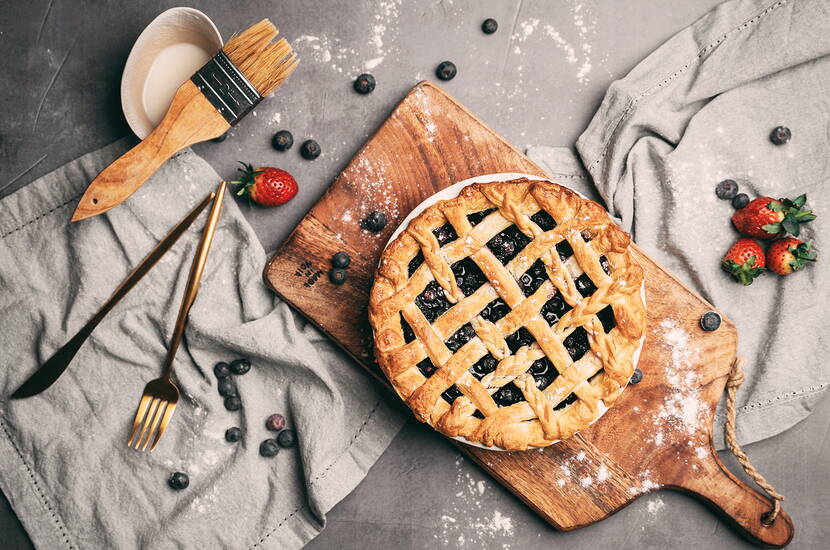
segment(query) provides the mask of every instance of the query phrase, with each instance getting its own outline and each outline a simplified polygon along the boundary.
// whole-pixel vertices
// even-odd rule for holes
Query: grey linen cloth
[[[830,99],[830,4],[822,0],[735,0],[719,6],[661,46],[621,80],[612,84],[597,114],[577,143],[578,160],[567,149],[534,147],[527,153],[555,178],[589,194],[599,194],[611,213],[648,253],[735,321],[739,331],[739,351],[746,359],[745,382],[739,394],[738,437],[744,444],[779,434],[808,415],[830,386],[830,252],[827,248],[830,231]],[[804,228],[801,238],[812,240],[820,256],[817,264],[784,278],[768,274],[746,288],[734,282],[720,268],[720,259],[739,235],[730,225],[732,206],[714,195],[715,184],[726,178],[735,179],[749,196],[795,197],[805,192],[818,219]],[[793,130],[792,142],[775,147],[768,138],[771,129],[782,124]]]
[[[315,329],[303,323],[265,288],[261,278],[266,254],[232,198],[227,198],[183,343],[176,356],[175,371],[182,395],[170,426],[153,454],[128,449],[126,441],[144,384],[158,377],[206,213],[97,328],[63,376],[42,395],[10,402],[9,394],[86,322],[130,270],[220,179],[207,163],[188,150],[168,162],[131,199],[105,215],[72,224],[68,221],[80,195],[97,172],[127,148],[122,141],[80,158],[0,201],[0,347],[3,351],[0,390],[0,486],[38,548],[299,548],[323,529],[326,512],[356,486],[399,429],[405,417],[390,398]],[[212,369],[215,362],[248,356],[254,367],[236,379],[244,408],[236,413],[225,410]],[[298,446],[267,459],[258,455],[259,442],[275,435],[264,428],[267,415],[282,412],[298,436]],[[190,487],[177,493],[167,486],[167,478],[174,470],[189,473]],[[246,430],[239,443],[226,443],[223,432],[233,425]]]

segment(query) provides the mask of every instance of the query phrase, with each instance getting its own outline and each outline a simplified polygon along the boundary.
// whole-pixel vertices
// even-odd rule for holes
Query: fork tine
[[[153,452],[159,440],[163,434],[172,416],[176,406],[176,402],[168,402],[167,406],[158,429],[151,447],[150,448],[150,452]]]
[[[141,442],[144,438],[150,423],[155,415],[157,409],[160,402],[160,398],[154,397],[151,403],[149,410],[145,419],[138,438],[135,442],[134,447],[135,449],[139,449]]]
[[[145,451],[149,443],[153,439],[156,434],[157,427],[161,419],[169,404],[170,403],[166,400],[161,399],[160,403],[152,420],[149,431],[142,447],[140,451]]]
[[[144,418],[151,400],[151,396],[144,394],[141,399],[135,416],[134,422],[128,443],[128,446],[132,446],[134,438]]]

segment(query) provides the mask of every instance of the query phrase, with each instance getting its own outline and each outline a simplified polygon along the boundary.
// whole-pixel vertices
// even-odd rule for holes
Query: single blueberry
[[[443,61],[437,66],[436,71],[436,76],[440,79],[446,81],[452,80],[456,76],[457,72],[457,68],[455,64],[450,61]]]
[[[744,193],[739,193],[732,199],[731,203],[734,209],[741,209],[748,205],[750,201],[749,196]]]
[[[289,448],[294,446],[296,442],[296,435],[294,431],[290,429],[282,430],[277,437],[277,442],[281,447],[285,448]]]
[[[182,472],[174,472],[168,480],[168,484],[172,489],[177,490],[182,490],[186,489],[189,485],[189,478],[187,474]]]
[[[225,437],[226,441],[231,442],[236,442],[241,440],[243,433],[241,428],[237,427],[232,427],[227,429],[225,433]]]
[[[213,372],[217,378],[222,378],[230,376],[231,372],[229,366],[226,362],[218,362],[214,367]]]
[[[343,269],[335,268],[329,271],[329,278],[332,283],[336,285],[341,285],[345,283],[348,277],[347,272]]]
[[[238,396],[237,389],[233,380],[231,377],[225,377],[219,379],[218,385],[217,387],[219,395],[225,397]]]
[[[732,200],[738,193],[738,183],[731,179],[725,179],[717,184],[716,189],[716,194],[719,199],[728,200]]]
[[[639,368],[635,368],[634,372],[629,382],[631,384],[637,384],[641,381],[643,377],[643,373],[642,372]]]
[[[283,429],[286,424],[286,419],[282,414],[276,413],[269,416],[266,420],[265,425],[268,430],[273,431],[279,431]]]
[[[289,149],[293,146],[293,136],[290,131],[285,130],[281,130],[276,132],[272,138],[272,144],[273,148],[279,151],[285,151]]]
[[[230,363],[230,369],[233,374],[239,375],[243,375],[249,371],[251,367],[250,361],[246,358],[240,358],[235,360]]]
[[[365,228],[373,232],[378,232],[384,229],[387,224],[387,218],[384,212],[378,211],[372,211],[365,219],[363,225]]]
[[[338,268],[346,268],[350,263],[350,258],[349,254],[343,251],[341,251],[334,254],[331,261],[333,267]]]
[[[276,440],[272,439],[268,439],[261,442],[259,449],[260,455],[264,457],[273,457],[277,455],[279,451],[280,447]]]
[[[224,403],[225,408],[229,411],[236,411],[242,408],[242,402],[238,396],[230,396],[225,398]]]
[[[721,324],[721,316],[717,312],[713,311],[708,311],[702,315],[699,322],[701,328],[705,331],[714,331],[718,329]]]
[[[496,20],[491,18],[483,20],[482,27],[482,31],[486,34],[492,34],[496,32],[498,28],[498,24]]]
[[[313,160],[320,156],[321,152],[321,148],[319,144],[315,140],[309,139],[304,142],[301,146],[300,151],[302,157],[307,160]]]
[[[770,139],[773,144],[777,145],[781,145],[785,144],[791,140],[792,135],[790,129],[786,127],[782,126],[778,126],[773,129],[770,134]]]
[[[366,94],[370,93],[374,90],[376,85],[376,81],[373,75],[365,73],[358,76],[354,82],[353,86],[355,91],[361,94]]]

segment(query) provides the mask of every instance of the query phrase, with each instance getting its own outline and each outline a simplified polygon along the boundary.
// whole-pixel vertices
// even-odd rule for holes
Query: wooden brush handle
[[[178,90],[165,116],[158,126],[140,143],[111,164],[94,179],[82,197],[72,217],[72,222],[84,219],[106,211],[120,204],[132,194],[168,159],[185,147],[220,136],[231,127],[225,119],[198,89],[192,81],[188,80]]]

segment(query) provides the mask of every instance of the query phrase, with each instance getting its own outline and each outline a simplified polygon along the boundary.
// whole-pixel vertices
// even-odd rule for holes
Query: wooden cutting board
[[[702,332],[697,322],[703,313],[714,308],[635,247],[637,258],[645,270],[649,329],[638,365],[645,375],[641,384],[629,386],[612,409],[591,428],[541,451],[513,452],[489,451],[457,443],[460,449],[556,528],[570,530],[594,523],[612,514],[646,492],[662,488],[678,489],[697,496],[729,520],[741,534],[761,546],[782,547],[790,541],[795,531],[790,517],[783,512],[770,528],[762,525],[760,516],[769,509],[769,500],[731,474],[720,461],[712,443],[712,421],[737,349],[737,329],[727,318],[716,332]],[[403,99],[267,264],[264,277],[270,287],[325,332],[380,381],[389,385],[371,358],[371,336],[367,318],[368,295],[379,256],[390,235],[408,213],[425,198],[458,181],[486,173],[523,172],[545,176],[542,170],[436,85],[422,81]],[[347,283],[339,287],[328,281],[329,258],[342,249],[352,256]],[[372,210],[384,210],[390,221],[379,235],[360,229],[359,222]]]

